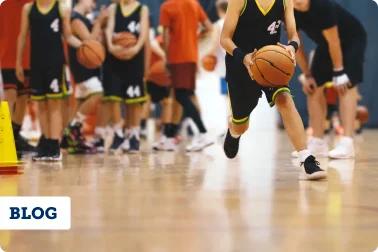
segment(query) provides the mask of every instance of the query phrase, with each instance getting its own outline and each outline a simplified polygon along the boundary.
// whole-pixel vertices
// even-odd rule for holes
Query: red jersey
[[[15,68],[16,63],[17,45],[17,41],[20,29],[20,25],[21,17],[22,10],[25,3],[32,2],[31,0],[5,0],[0,6],[0,65],[2,69],[9,68]],[[25,47],[23,61],[23,66],[25,69],[29,69],[29,65],[30,43],[28,37]]]

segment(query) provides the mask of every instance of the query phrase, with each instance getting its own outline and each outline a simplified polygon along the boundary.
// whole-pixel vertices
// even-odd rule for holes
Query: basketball
[[[161,60],[156,62],[151,65],[150,70],[148,75],[147,80],[155,83],[156,84],[163,86],[169,86],[171,83],[171,81],[167,72],[166,73],[166,69],[165,64],[163,60]]]
[[[129,32],[121,32],[114,35],[112,40],[115,45],[118,45],[127,48],[134,46],[137,42],[137,40],[136,36]]]
[[[205,70],[211,72],[212,70],[213,72],[215,68],[217,63],[217,60],[216,56],[212,55],[207,55],[203,57],[202,61],[202,65]]]
[[[367,123],[369,119],[369,113],[368,109],[364,106],[361,106],[361,105],[357,107],[356,118],[358,120],[363,124]]]
[[[83,43],[81,47],[77,49],[77,56],[78,62],[84,66],[89,69],[93,69],[97,68],[101,66],[105,59],[105,50],[102,44],[99,42],[95,40],[85,40],[87,41],[83,41]]]
[[[251,68],[255,81],[259,84],[265,87],[279,87],[287,85],[291,79],[295,71],[295,65],[293,60],[285,49],[277,45],[270,45],[264,47],[257,51],[252,60],[253,64]]]

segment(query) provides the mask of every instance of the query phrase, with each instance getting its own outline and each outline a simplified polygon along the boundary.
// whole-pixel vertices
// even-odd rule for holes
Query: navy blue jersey
[[[64,62],[64,53],[62,37],[63,32],[62,25],[62,20],[59,9],[59,2],[57,1],[53,2],[50,10],[46,13],[41,12],[36,0],[32,5],[29,15],[31,50],[31,68],[48,67],[52,65],[62,65]]]
[[[362,25],[353,15],[343,8],[337,3],[332,0],[310,0],[310,6],[309,10],[305,12],[295,11],[296,22],[299,29],[304,31],[314,42],[321,46],[326,46],[327,42],[324,37],[322,31],[337,25],[341,42],[343,44],[347,44],[356,38],[362,38],[366,37],[366,33]]]
[[[248,53],[267,45],[277,44],[280,40],[280,34],[281,26],[283,22],[285,9],[284,0],[279,0],[273,1],[270,9],[265,12],[258,3],[256,0],[245,0],[245,4],[239,19],[234,33],[233,40],[237,47],[241,48],[243,51]]]
[[[77,83],[80,83],[89,79],[93,77],[98,76],[99,78],[100,73],[100,69],[88,69],[86,68],[78,62],[76,55],[77,49],[73,47],[70,46],[69,49],[70,68],[73,75],[74,79]],[[80,20],[87,28],[91,33],[93,26],[90,20],[76,11],[73,11],[71,17],[71,22],[75,20]]]

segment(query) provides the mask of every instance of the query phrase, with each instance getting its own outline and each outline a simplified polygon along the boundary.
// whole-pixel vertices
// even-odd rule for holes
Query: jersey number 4
[[[140,23],[138,23],[134,21],[133,20],[130,24],[129,22],[128,29],[129,31],[133,33],[140,32]]]
[[[57,33],[55,32],[59,32],[59,19],[57,18],[51,23],[50,27],[53,31],[53,32]]]
[[[267,31],[269,31],[271,35],[273,35],[277,33],[278,29],[279,29],[282,22],[281,20],[277,20],[279,21],[275,21],[270,25],[269,26],[267,29]]]

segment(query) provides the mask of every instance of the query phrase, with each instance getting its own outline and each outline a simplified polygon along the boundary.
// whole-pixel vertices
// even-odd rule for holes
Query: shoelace
[[[307,158],[309,159],[308,162],[315,163],[318,167],[320,165],[320,161],[319,163],[315,158],[316,157],[311,156]],[[304,165],[305,162],[301,162],[300,165],[300,166]]]

